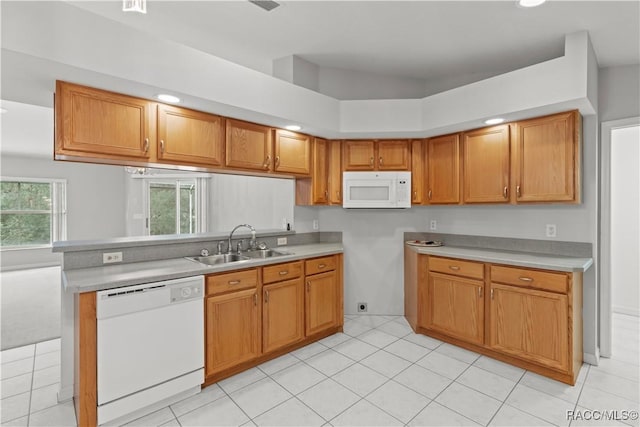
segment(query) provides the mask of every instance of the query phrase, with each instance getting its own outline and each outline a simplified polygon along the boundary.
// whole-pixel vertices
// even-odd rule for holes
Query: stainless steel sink
[[[246,261],[251,259],[249,257],[233,253],[231,254],[223,254],[206,256],[194,257],[185,257],[188,259],[197,262],[209,265],[216,265],[234,262]]]
[[[288,255],[292,255],[290,253],[278,251],[271,249],[265,249],[261,250],[260,249],[256,250],[253,250],[242,253],[247,257],[254,258],[268,258]]]

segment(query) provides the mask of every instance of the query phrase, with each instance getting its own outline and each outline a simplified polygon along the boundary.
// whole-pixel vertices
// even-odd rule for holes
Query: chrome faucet
[[[229,236],[228,241],[227,253],[231,254],[232,246],[232,238],[233,234],[238,228],[245,227],[251,230],[252,237],[251,240],[251,245],[254,246],[255,244],[256,231],[254,227],[250,225],[246,224],[241,224],[237,226],[231,231],[231,232]]]

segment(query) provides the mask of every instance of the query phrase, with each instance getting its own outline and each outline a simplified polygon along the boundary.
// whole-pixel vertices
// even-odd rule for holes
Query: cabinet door
[[[303,278],[266,285],[263,290],[263,352],[267,353],[300,340],[304,337],[304,299]]]
[[[260,338],[258,296],[256,289],[252,289],[228,294],[206,298],[206,377],[260,356]]]
[[[158,160],[185,163],[195,163],[210,166],[222,166],[224,162],[224,121],[222,117],[168,105],[158,104]]]
[[[411,155],[410,140],[382,140],[377,142],[377,152],[378,157],[377,162],[377,170],[392,170],[407,171],[411,170]]]
[[[305,320],[305,325],[306,337],[338,325],[338,284],[335,271],[331,271],[306,277]]]
[[[328,142],[328,177],[329,203],[333,205],[342,205],[342,148],[340,140],[332,140]]]
[[[230,167],[254,170],[269,171],[272,167],[273,162],[272,149],[272,133],[269,127],[241,121],[228,119],[226,121],[226,159],[225,164]]]
[[[460,145],[459,134],[456,134],[427,139],[427,199],[430,204],[456,204],[460,202]]]
[[[463,138],[463,203],[509,203],[510,155],[510,138],[509,125],[502,125],[464,133]]]
[[[484,300],[483,295],[484,283],[480,281],[461,278],[454,276],[430,272],[428,280],[428,291],[429,310],[427,322],[429,328],[471,343],[482,345],[484,340]]]
[[[278,129],[275,132],[275,157],[274,172],[291,173],[301,175],[310,175],[311,153],[311,141],[309,136]]]
[[[342,158],[343,170],[348,171],[371,171],[375,170],[375,141],[371,140],[347,140],[342,143],[343,149],[343,154]]]
[[[411,143],[411,149],[412,195],[412,204],[422,204],[424,196],[424,165],[425,161],[423,153],[424,152],[423,148],[424,144],[423,140],[413,140]]]
[[[519,122],[516,125],[516,156],[515,169],[516,199],[518,203],[525,202],[563,202],[572,201],[578,203],[580,199],[580,156],[579,152],[580,138],[580,115],[576,111]]]
[[[55,115],[55,153],[56,157],[67,155],[103,158],[146,160],[150,158],[150,145],[155,143],[155,126],[156,104],[146,100],[63,82],[56,81]]]
[[[569,370],[568,301],[566,295],[520,288],[512,286],[491,283],[489,345],[492,349],[524,359],[564,371]]]
[[[313,157],[312,190],[312,204],[328,204],[329,200],[329,196],[328,161],[328,141],[323,139],[315,138],[313,142],[312,159]]]

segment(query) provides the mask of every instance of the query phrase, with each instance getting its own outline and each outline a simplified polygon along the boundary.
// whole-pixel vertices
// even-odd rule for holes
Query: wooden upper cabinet
[[[427,201],[431,204],[456,204],[460,202],[460,176],[461,172],[460,165],[460,134],[453,134],[426,139],[427,155]]]
[[[55,158],[62,158],[66,155],[100,158],[132,159],[138,161],[146,161],[151,157],[150,153],[156,138],[155,129],[156,103],[146,100],[60,81],[56,81],[55,105]]]
[[[509,203],[510,173],[510,125],[501,125],[463,133],[463,203]]]
[[[274,142],[274,172],[289,173],[298,175],[309,176],[311,172],[311,136],[300,134],[276,128]]]
[[[173,106],[158,104],[158,160],[182,163],[193,163],[211,166],[224,166],[224,119],[219,116]]]
[[[329,204],[329,183],[328,172],[329,162],[328,153],[328,141],[323,139],[315,138],[314,137],[312,153],[312,168],[313,172],[312,177],[312,204]]]
[[[337,140],[328,141],[328,180],[329,204],[334,205],[342,205],[342,150],[341,141]]]
[[[377,170],[388,170],[407,171],[411,170],[411,151],[410,140],[379,140],[377,143]]]
[[[386,171],[398,170],[405,171],[411,169],[411,149],[409,140],[348,140],[343,142],[343,170],[348,171],[363,171],[388,170]]]
[[[343,150],[342,161],[343,170],[348,171],[371,171],[375,170],[376,160],[375,140],[345,140],[342,145]]]
[[[581,118],[577,111],[568,112],[524,121],[516,122],[516,135],[514,171],[516,190],[516,199],[518,203],[529,202],[580,202],[580,146]]]
[[[236,168],[264,171],[268,171],[272,169],[273,162],[272,147],[272,133],[271,128],[264,126],[232,119],[226,119],[226,166]]]
[[[424,140],[413,140],[411,143],[411,150],[412,196],[412,204],[422,204],[424,200],[424,190],[425,180],[424,171],[425,167],[424,144]]]

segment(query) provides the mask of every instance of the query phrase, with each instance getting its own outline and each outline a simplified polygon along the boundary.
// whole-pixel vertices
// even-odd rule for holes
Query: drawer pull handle
[[[383,166],[383,157],[379,157],[379,166]]]
[[[265,297],[264,302],[267,303],[269,302],[269,291],[265,291]]]
[[[490,293],[490,297],[492,301],[494,298],[494,289],[491,289]]]
[[[144,143],[144,151],[146,154],[149,150],[149,138],[147,138],[149,137],[145,138]]]
[[[432,198],[432,190],[429,190],[428,193],[428,199],[431,200]]]
[[[338,200],[340,200],[341,196],[340,198],[340,191],[336,191],[336,195]]]
[[[275,157],[275,165],[277,168],[280,164],[280,157],[279,155]]]
[[[280,270],[279,275],[283,276],[288,274],[289,273],[286,269],[285,271],[281,271]]]
[[[374,157],[370,157],[370,166],[373,167],[374,165]]]
[[[268,169],[271,163],[271,157],[272,156],[268,155],[267,156],[264,163],[263,162],[263,167],[266,169]]]
[[[516,194],[518,198],[521,197],[521,187],[522,186],[518,185],[516,187]]]
[[[450,269],[456,271],[460,270],[460,267],[458,266],[449,266]]]
[[[306,284],[307,285],[306,288],[307,292],[310,292],[310,281],[307,281]]]
[[[325,199],[327,200],[329,199],[329,195],[328,190],[325,190],[324,193]]]
[[[326,266],[326,264],[319,264],[317,267],[320,269],[325,268]]]
[[[254,306],[257,306],[257,293],[254,293],[253,297],[254,301]]]
[[[506,185],[503,190],[503,197],[506,199],[508,196],[508,189]]]
[[[242,280],[232,280],[227,283],[230,285],[236,285],[242,282],[240,281]]]
[[[478,296],[481,297],[482,297],[482,287],[478,287]]]
[[[533,282],[533,279],[528,277],[519,277],[520,280],[527,282]]]

